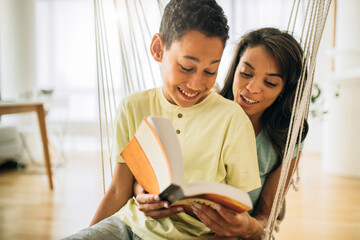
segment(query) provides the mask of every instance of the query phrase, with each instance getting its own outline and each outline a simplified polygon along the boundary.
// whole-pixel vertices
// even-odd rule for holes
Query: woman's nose
[[[260,93],[261,89],[261,81],[258,79],[253,78],[253,79],[250,80],[246,86],[246,87],[249,91],[251,93]]]

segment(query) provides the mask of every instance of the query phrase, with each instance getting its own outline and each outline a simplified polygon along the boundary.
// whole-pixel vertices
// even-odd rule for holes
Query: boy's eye
[[[193,68],[185,68],[184,66],[180,65],[182,69],[183,70],[187,72],[189,72],[193,70]]]
[[[275,87],[278,85],[276,84],[275,84],[269,81],[265,81],[265,84],[271,87]]]
[[[246,78],[249,78],[253,75],[249,74],[248,74],[244,72],[240,72],[241,75]]]

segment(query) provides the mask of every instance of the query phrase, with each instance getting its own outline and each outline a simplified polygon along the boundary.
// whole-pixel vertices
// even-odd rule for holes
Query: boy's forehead
[[[200,63],[201,61],[202,60],[194,56],[186,55],[182,57],[186,59],[187,59]],[[210,61],[210,64],[214,64],[220,62],[220,59],[217,59]]]
[[[182,42],[188,44],[198,44],[199,46],[201,45],[215,41],[221,42],[221,44],[224,48],[224,45],[221,38],[218,36],[208,36],[204,33],[200,31],[196,30],[190,30],[185,33],[179,38],[174,40],[171,45],[176,42]]]
[[[200,32],[196,31],[191,31],[183,36],[181,39],[174,41],[171,45],[169,50],[176,51],[181,57],[186,58],[190,60],[199,61],[202,57],[206,56],[211,58],[212,56],[212,61],[219,61],[222,55],[224,48],[223,42],[220,37],[208,37]]]

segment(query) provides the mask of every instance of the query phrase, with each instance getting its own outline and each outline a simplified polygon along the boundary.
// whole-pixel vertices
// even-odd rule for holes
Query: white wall
[[[1,70],[0,74],[2,98],[15,98],[28,91],[34,90],[35,78],[35,33],[34,29],[35,25],[34,8],[34,0],[21,1],[15,0],[0,0],[0,48]]]
[[[334,52],[335,60],[335,72],[331,74],[326,86],[328,90],[327,95],[327,101],[329,113],[324,123],[323,148],[323,166],[326,172],[336,174],[360,177],[360,163],[359,159],[360,153],[360,139],[359,135],[360,131],[360,97],[360,58],[360,29],[357,25],[360,21],[359,10],[360,12],[360,1],[354,0],[339,0],[338,4],[336,32],[336,47]],[[337,98],[334,93],[337,91],[340,94]]]
[[[0,82],[1,99],[6,100],[12,100],[20,98],[27,99],[32,98],[35,92],[36,80],[35,28],[35,0],[0,0]],[[35,111],[34,113],[24,114],[2,115],[0,124],[13,125],[17,126],[18,131],[24,133],[24,136],[34,141],[27,141],[29,148],[34,149],[33,154],[38,155],[42,157],[41,141]],[[26,155],[23,158],[28,159]]]
[[[323,123],[327,116],[327,113],[323,114],[321,113],[329,110],[326,107],[326,98],[325,100],[326,91],[324,90],[325,86],[329,80],[332,70],[332,56],[328,53],[333,47],[334,13],[334,2],[333,0],[329,13],[319,48],[318,52],[315,72],[314,79],[314,83],[316,83],[321,87],[322,91],[320,97],[315,104],[310,105],[310,110],[316,110],[316,117],[314,117],[310,114],[308,119],[309,125],[309,132],[305,143],[304,150],[309,152],[316,153],[321,153],[323,146]]]

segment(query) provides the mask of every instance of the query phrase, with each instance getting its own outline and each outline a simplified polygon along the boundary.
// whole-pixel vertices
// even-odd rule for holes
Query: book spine
[[[171,203],[173,203],[178,200],[183,198],[184,196],[184,194],[180,186],[173,184],[172,184],[169,186],[159,194],[160,198],[163,200],[165,200]]]

